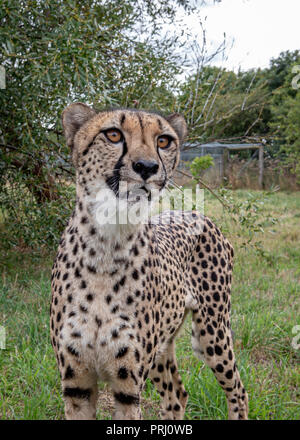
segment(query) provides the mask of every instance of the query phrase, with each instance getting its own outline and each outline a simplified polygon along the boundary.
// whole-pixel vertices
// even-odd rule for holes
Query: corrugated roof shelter
[[[252,144],[248,143],[230,144],[224,144],[217,142],[214,142],[205,144],[191,143],[185,143],[181,152],[181,159],[179,169],[187,168],[186,162],[192,162],[194,158],[204,156],[210,154],[214,160],[214,166],[207,170],[211,174],[213,173],[218,183],[221,184],[224,178],[226,163],[229,157],[230,151],[236,151],[248,149],[255,150],[255,152],[243,168],[244,170],[250,162],[258,153],[259,161],[258,180],[260,189],[263,185],[263,144]]]

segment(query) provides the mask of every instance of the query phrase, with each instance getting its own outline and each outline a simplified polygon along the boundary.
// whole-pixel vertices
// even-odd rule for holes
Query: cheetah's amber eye
[[[106,131],[105,130],[105,134],[108,139],[109,140],[114,143],[116,143],[120,142],[122,138],[122,134],[119,130],[115,129],[110,129]]]
[[[159,137],[158,137],[157,141],[157,145],[159,148],[163,148],[163,149],[168,147],[170,144],[172,139],[168,136],[161,136]]]

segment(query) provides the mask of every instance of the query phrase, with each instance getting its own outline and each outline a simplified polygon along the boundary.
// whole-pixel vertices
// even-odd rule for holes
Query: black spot
[[[87,264],[87,268],[90,273],[94,273],[95,275],[96,271],[96,268],[94,266],[88,265]]]
[[[216,273],[214,272],[211,273],[211,278],[213,282],[217,282],[218,278]]]
[[[210,324],[207,325],[207,330],[209,334],[214,335],[214,330]]]
[[[128,316],[127,316],[123,314],[122,315],[121,313],[120,318],[126,321],[130,321],[129,320]]]
[[[132,273],[132,275],[133,279],[138,280],[139,276],[138,271],[135,269]]]
[[[81,272],[80,274],[79,268],[76,268],[74,273],[75,275],[75,277],[80,278],[81,276]]]
[[[129,405],[133,405],[131,404],[138,405],[139,405],[140,400],[138,396],[135,396],[127,394],[121,392],[119,393],[115,393],[114,396],[116,400],[122,404]]]
[[[233,375],[233,371],[232,370],[228,370],[225,375],[227,379],[232,379]]]
[[[70,366],[69,364],[66,370],[64,379],[66,380],[68,379],[72,379],[74,376],[74,371]]]
[[[208,307],[208,313],[210,316],[214,316],[215,315],[214,310],[210,307]]]
[[[76,255],[78,250],[78,244],[76,243],[72,251],[73,255]]]
[[[102,320],[100,319],[96,316],[95,319],[95,321],[99,328],[100,326],[101,328],[102,322]]]
[[[222,341],[224,338],[224,334],[222,330],[218,330],[218,336]]]
[[[205,291],[208,291],[209,290],[209,286],[207,282],[204,280],[202,282],[202,286]]]
[[[118,376],[119,378],[124,380],[127,379],[128,375],[128,372],[126,368],[125,367],[121,367],[118,371]]]
[[[82,399],[89,399],[91,395],[91,390],[89,389],[85,389],[77,387],[72,388],[70,387],[66,387],[63,393],[65,397],[79,398]]]
[[[209,356],[213,356],[214,355],[214,351],[213,348],[209,346],[208,348],[207,346],[207,353]]]
[[[225,370],[224,369],[222,365],[221,364],[217,364],[216,368],[216,372],[217,371],[221,373]]]
[[[215,346],[215,351],[217,355],[221,356],[223,352],[222,348],[218,345]]]
[[[85,289],[87,286],[86,282],[83,280],[82,279],[80,286],[81,289]]]
[[[208,243],[205,247],[206,252],[209,253],[211,250],[211,248],[209,244]]]
[[[117,330],[115,328],[114,331],[113,329],[111,333],[113,338],[118,338],[119,335]]]
[[[206,260],[203,260],[201,263],[202,268],[205,269],[208,267],[208,264]]]
[[[132,304],[133,302],[133,298],[130,296],[128,296],[126,302],[128,305]]]
[[[128,351],[128,347],[127,346],[123,346],[125,347],[120,348],[118,352],[115,357],[117,358],[121,358],[121,357],[125,356]]]
[[[141,361],[140,360],[140,355],[138,350],[135,350],[135,357],[137,362]]]
[[[215,292],[213,295],[213,299],[217,302],[221,301],[220,300],[220,296],[218,292]]]
[[[67,349],[69,353],[76,357],[79,357],[79,352],[71,346],[67,346]]]
[[[123,286],[124,286],[126,280],[126,276],[123,276],[119,282],[120,285]]]

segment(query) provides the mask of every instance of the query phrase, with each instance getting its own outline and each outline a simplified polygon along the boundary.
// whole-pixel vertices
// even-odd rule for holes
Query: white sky
[[[240,67],[244,70],[259,67],[268,67],[270,59],[278,56],[282,51],[300,49],[300,0],[222,0],[221,3],[202,8],[200,15],[207,33],[208,50],[211,51],[223,41],[223,34],[226,33],[227,46],[229,49],[233,40],[233,48],[227,50],[227,60],[216,59],[213,64],[236,70]],[[192,32],[200,35],[198,20],[186,16],[185,20]]]

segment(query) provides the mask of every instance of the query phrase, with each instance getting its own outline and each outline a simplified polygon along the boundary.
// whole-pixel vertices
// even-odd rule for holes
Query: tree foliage
[[[162,96],[167,97],[175,83],[177,74],[181,71],[179,56],[172,50],[177,41],[175,36],[160,38],[161,23],[173,20],[178,5],[191,13],[192,8],[186,0],[166,2],[162,0],[151,2],[147,0],[88,0],[84,2],[76,0],[24,0],[2,0],[0,12],[0,63],[6,70],[6,89],[0,91],[0,140],[1,144],[0,167],[0,200],[7,219],[20,220],[7,223],[22,228],[22,235],[27,243],[32,241],[32,222],[49,218],[62,205],[62,223],[70,211],[69,195],[71,189],[65,184],[72,171],[69,165],[69,152],[62,137],[60,119],[63,108],[72,101],[83,101],[98,107],[135,106],[163,108]],[[53,236],[46,226],[35,229],[40,232],[39,240],[48,243]],[[11,236],[18,236],[17,230]]]
[[[299,51],[287,52],[272,60],[268,69],[233,72],[206,64],[203,48],[199,48],[195,62],[189,69],[190,75],[185,79],[186,58],[194,45],[178,36],[186,31],[182,26],[172,36],[166,32],[166,24],[176,21],[178,8],[189,14],[196,13],[205,1],[172,0],[168,2],[161,0],[88,0],[84,2],[77,0],[2,0],[0,10],[0,65],[6,69],[6,89],[0,91],[0,206],[10,244],[35,242],[51,244],[57,241],[66,219],[70,213],[74,196],[74,172],[69,160],[69,153],[62,135],[60,119],[63,108],[71,102],[82,101],[99,108],[126,106],[157,110],[166,113],[176,111],[184,113],[189,125],[189,140],[200,142],[234,139],[267,139],[270,153],[275,151],[288,161],[295,171],[299,173],[299,128],[297,123],[300,111],[299,92],[291,87],[293,65],[300,64]]]

